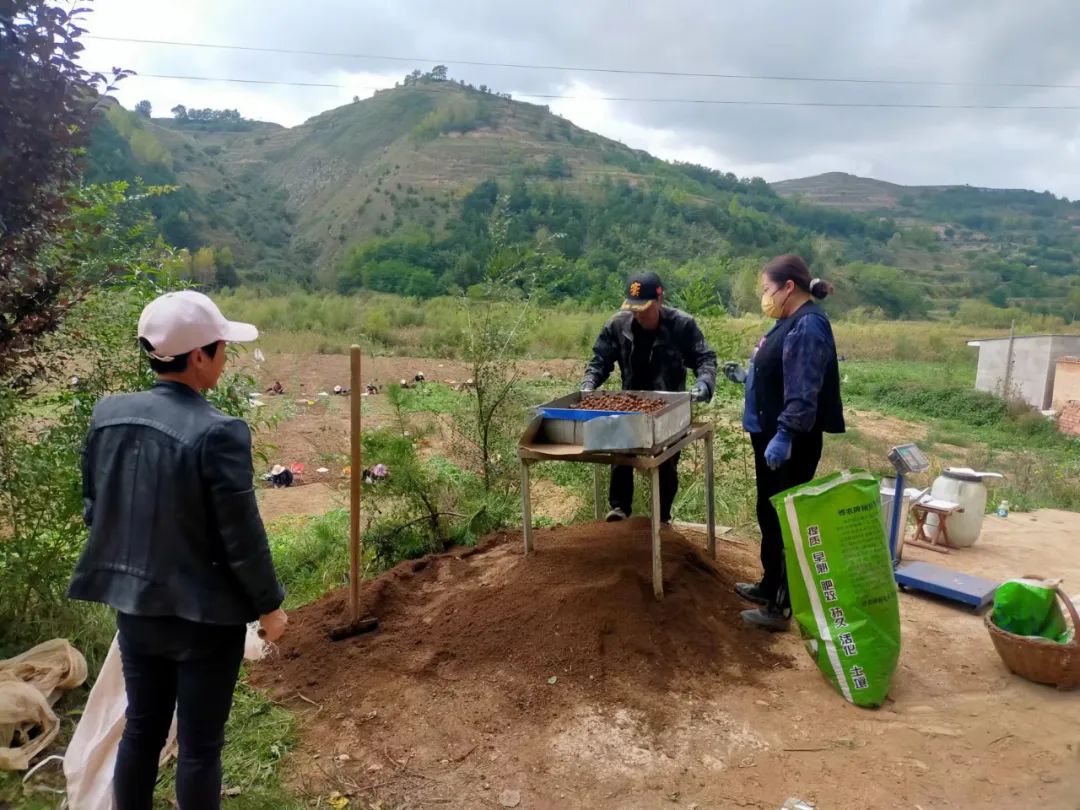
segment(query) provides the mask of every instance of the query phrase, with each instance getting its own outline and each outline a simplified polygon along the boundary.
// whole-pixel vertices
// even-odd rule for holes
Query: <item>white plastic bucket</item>
[[[973,480],[946,473],[936,478],[932,486],[931,494],[934,498],[958,503],[964,511],[954,513],[947,518],[949,544],[958,547],[969,547],[975,544],[980,536],[985,514],[987,499],[987,488],[981,480]],[[926,533],[929,538],[936,539],[938,532],[938,516],[932,513],[927,516],[926,524]]]

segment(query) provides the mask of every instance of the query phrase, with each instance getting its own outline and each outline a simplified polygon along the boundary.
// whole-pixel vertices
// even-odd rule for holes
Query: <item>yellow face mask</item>
[[[783,312],[787,297],[781,304],[776,301],[774,293],[764,292],[761,299],[761,307],[764,314],[768,317],[774,319],[779,319],[783,317]]]

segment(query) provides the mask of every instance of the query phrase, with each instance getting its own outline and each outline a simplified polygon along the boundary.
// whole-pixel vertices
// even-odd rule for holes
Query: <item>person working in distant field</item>
[[[813,480],[821,456],[824,432],[845,432],[836,349],[829,320],[812,299],[825,299],[833,287],[820,279],[812,279],[805,261],[796,255],[784,255],[771,260],[762,272],[762,311],[777,322],[756,346],[747,371],[734,362],[725,363],[724,373],[731,381],[745,385],[743,425],[751,439],[755,457],[758,521],[761,534],[762,579],[757,583],[737,583],[738,594],[762,607],[741,613],[747,623],[773,630],[785,630],[791,620],[781,525],[770,498],[787,489]]]
[[[150,391],[105,398],[95,407],[83,455],[84,517],[91,532],[68,589],[71,598],[104,603],[115,608],[128,707],[114,772],[116,810],[151,809],[159,759],[175,710],[178,718],[179,754],[175,794],[181,810],[212,810],[220,806],[221,750],[245,642],[247,622],[259,619],[263,636],[270,642],[280,638],[288,618],[280,608],[285,595],[276,575],[254,493],[250,429],[245,422],[214,409],[201,393],[216,386],[226,361],[226,341],[253,341],[259,334],[254,326],[227,321],[208,296],[187,290],[158,297],[143,310],[137,330],[140,341],[159,380]]]
[[[656,272],[640,272],[628,280],[626,298],[621,311],[614,315],[603,328],[597,340],[581,386],[581,392],[592,392],[606,381],[617,362],[621,374],[623,390],[681,391],[685,389],[687,368],[694,371],[696,379],[690,391],[693,401],[710,401],[714,391],[717,366],[716,356],[693,318],[680,310],[664,305],[664,288]],[[609,494],[610,510],[606,517],[609,522],[623,520],[631,514],[633,495],[633,467],[615,466],[612,470]],[[661,521],[671,523],[672,507],[678,488],[677,466],[679,458],[678,453],[659,468]]]

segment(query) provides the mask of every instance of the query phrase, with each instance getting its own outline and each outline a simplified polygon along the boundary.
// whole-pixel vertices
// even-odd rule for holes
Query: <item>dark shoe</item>
[[[738,582],[735,586],[737,593],[743,598],[752,603],[764,606],[768,605],[769,601],[769,597],[761,590],[760,584]]]
[[[617,507],[610,510],[605,517],[606,522],[617,522],[622,521],[628,518],[628,514],[620,508]]]
[[[790,618],[782,613],[760,608],[759,609],[747,610],[741,613],[742,620],[750,625],[774,632],[780,632],[788,629],[790,622]]]

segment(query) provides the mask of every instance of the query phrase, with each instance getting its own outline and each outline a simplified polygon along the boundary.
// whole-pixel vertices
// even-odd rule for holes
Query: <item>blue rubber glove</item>
[[[708,388],[704,382],[696,382],[692,387],[690,391],[690,397],[692,402],[707,402],[710,398]]]
[[[769,468],[773,470],[777,469],[791,457],[792,447],[792,437],[785,429],[780,428],[767,446],[765,452],[765,459]]]
[[[726,363],[723,368],[723,372],[729,381],[738,384],[745,384],[748,375],[746,370],[736,362],[731,361]]]

